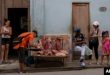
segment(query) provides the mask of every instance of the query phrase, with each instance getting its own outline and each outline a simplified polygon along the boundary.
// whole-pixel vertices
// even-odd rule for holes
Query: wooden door
[[[80,28],[82,33],[84,34],[87,39],[88,39],[89,27],[89,4],[87,3],[73,3],[72,6],[72,21],[73,29],[76,27]]]

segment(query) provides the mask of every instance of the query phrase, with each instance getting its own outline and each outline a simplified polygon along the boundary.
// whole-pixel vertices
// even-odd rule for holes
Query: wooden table
[[[25,50],[34,51],[40,51],[42,49],[32,48],[28,48]]]
[[[66,60],[68,56],[57,56],[53,55],[49,56],[43,55],[34,55],[34,57],[38,59],[39,61],[39,59],[44,60],[56,62],[54,61],[61,61],[63,64],[64,66],[66,64]]]

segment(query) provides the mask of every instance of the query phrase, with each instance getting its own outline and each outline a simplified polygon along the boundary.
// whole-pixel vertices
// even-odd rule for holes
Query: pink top
[[[110,39],[108,37],[102,40],[102,49],[105,54],[106,51],[106,53],[110,52]]]

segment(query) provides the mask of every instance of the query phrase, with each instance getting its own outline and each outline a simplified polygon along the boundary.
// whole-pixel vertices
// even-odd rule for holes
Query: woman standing
[[[96,62],[97,65],[98,63],[98,50],[99,42],[99,38],[98,40],[100,30],[99,29],[99,22],[98,21],[94,21],[93,24],[93,28],[91,28],[90,33],[89,45],[90,49],[94,50]],[[92,56],[90,56],[90,59],[92,59]]]
[[[4,24],[1,28],[1,31],[0,31],[2,39],[1,41],[3,42],[1,42],[2,46],[1,57],[1,63],[6,63],[8,59],[8,55],[9,47],[10,40],[12,33],[12,27],[10,27],[10,20],[6,19],[4,20]]]

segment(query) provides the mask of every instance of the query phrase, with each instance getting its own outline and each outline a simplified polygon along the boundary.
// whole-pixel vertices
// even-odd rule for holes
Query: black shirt
[[[74,41],[77,42],[81,42],[85,40],[84,35],[81,33],[77,34],[76,34],[74,38]],[[82,43],[78,43],[80,44],[74,44],[77,45],[82,45]]]

